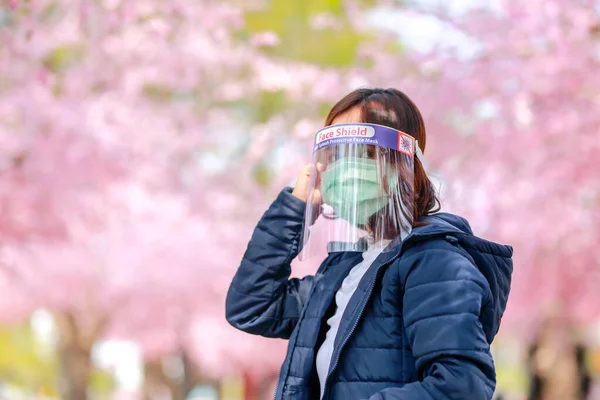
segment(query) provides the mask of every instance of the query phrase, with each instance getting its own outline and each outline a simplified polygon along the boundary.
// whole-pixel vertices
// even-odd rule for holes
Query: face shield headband
[[[366,145],[370,145],[387,148],[401,152],[409,156],[416,156],[422,161],[422,152],[418,146],[418,142],[411,136],[403,132],[383,125],[360,123],[355,123],[351,124],[340,124],[334,125],[324,128],[316,133],[313,153],[330,146],[345,144]]]

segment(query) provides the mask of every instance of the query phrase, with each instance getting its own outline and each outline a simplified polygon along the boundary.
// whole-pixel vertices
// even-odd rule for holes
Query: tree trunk
[[[244,387],[244,400],[265,400],[272,399],[274,395],[273,389],[277,382],[278,374],[270,374],[259,377],[254,377],[250,370],[243,373]]]
[[[88,399],[87,392],[88,381],[91,375],[90,350],[79,347],[76,342],[71,342],[59,347],[60,377],[60,385],[61,399],[66,400],[84,400]]]
[[[163,388],[169,391],[172,400],[184,400],[187,394],[188,393],[183,393],[184,391],[180,382],[179,381],[168,376],[163,369],[162,359],[151,361],[146,361],[144,368],[144,399],[147,400],[152,399],[157,393],[161,393]]]
[[[54,315],[56,325],[59,335],[58,346],[57,346],[60,370],[60,380],[59,385],[62,400],[88,400],[88,395],[87,390],[88,386],[88,382],[92,372],[92,365],[90,357],[92,347],[100,330],[102,329],[103,322],[99,321],[90,329],[83,329],[78,324],[74,315],[68,312]]]
[[[243,372],[244,392],[244,400],[259,400],[259,393],[258,386],[253,376],[247,371]]]
[[[183,375],[176,377],[169,376],[165,373],[161,359],[146,362],[144,368],[144,399],[147,400],[151,398],[153,392],[159,392],[161,387],[168,389],[173,400],[185,400],[188,395],[201,380],[196,366],[190,358],[184,351],[179,351],[178,356],[182,363],[183,371]]]
[[[274,391],[277,383],[278,377],[278,373],[270,374],[264,377],[261,381],[258,387],[259,395],[259,400],[270,400],[274,398]]]
[[[181,387],[183,394],[182,400],[185,400],[190,392],[191,392],[200,381],[200,374],[197,366],[194,362],[190,357],[186,351],[181,351],[181,358],[183,365],[184,370],[183,381]]]

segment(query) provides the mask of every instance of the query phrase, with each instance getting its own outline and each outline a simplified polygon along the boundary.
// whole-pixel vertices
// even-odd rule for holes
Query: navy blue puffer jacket
[[[491,399],[495,388],[495,373],[490,344],[498,330],[509,292],[512,269],[512,248],[474,237],[465,219],[448,214],[440,213],[424,218],[428,225],[417,228],[392,251],[381,254],[364,275],[345,311],[336,336],[332,359],[323,398],[339,400],[367,399],[376,400],[396,400]],[[299,250],[305,203],[291,195],[291,189],[283,190],[257,225],[242,261],[229,289],[226,305],[227,320],[235,327],[249,333],[289,340],[287,355],[280,373],[275,399],[319,399],[319,381],[316,373],[315,356],[326,334],[326,320],[335,310],[334,296],[350,269],[362,260],[360,252],[331,253],[314,275],[299,279],[290,279],[291,265]]]

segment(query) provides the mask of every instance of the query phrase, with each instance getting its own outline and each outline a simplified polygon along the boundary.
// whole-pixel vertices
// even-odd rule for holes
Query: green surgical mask
[[[332,207],[335,212],[340,218],[362,225],[366,225],[368,218],[386,206],[389,202],[389,197],[383,189],[383,182],[378,176],[377,160],[372,159],[353,157],[339,158],[323,172],[321,185],[323,201]]]

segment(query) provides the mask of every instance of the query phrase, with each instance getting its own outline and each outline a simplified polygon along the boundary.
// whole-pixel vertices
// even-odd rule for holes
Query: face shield
[[[303,232],[302,249],[299,255],[300,261],[315,255],[348,251],[360,252],[375,250],[383,253],[394,247],[389,244],[401,241],[412,230],[414,210],[414,156],[417,149],[416,140],[411,136],[387,126],[359,123],[328,126],[316,134],[313,155],[313,170],[311,176]]]

